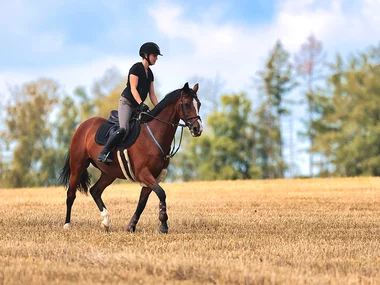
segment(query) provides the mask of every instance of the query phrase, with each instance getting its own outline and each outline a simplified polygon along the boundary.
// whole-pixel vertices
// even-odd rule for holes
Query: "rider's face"
[[[149,57],[149,59],[152,65],[154,65],[156,62],[158,58],[158,55],[156,54],[150,54]]]

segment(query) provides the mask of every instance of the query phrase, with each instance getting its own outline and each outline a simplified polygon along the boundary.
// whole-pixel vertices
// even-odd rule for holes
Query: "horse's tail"
[[[61,170],[59,178],[60,185],[63,185],[66,189],[69,187],[71,171],[70,168],[70,149],[66,154],[65,162],[64,166]],[[88,189],[91,183],[91,176],[88,172],[86,168],[81,176],[80,181],[76,187],[76,189],[83,193],[87,194],[88,193]]]
[[[70,151],[69,149],[65,156],[65,163],[63,168],[61,169],[59,179],[59,185],[63,185],[66,188],[68,188],[69,184],[70,176],[71,172],[70,171]]]

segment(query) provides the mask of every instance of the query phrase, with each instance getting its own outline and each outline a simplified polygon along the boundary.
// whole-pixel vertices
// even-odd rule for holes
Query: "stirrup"
[[[106,164],[112,163],[113,161],[113,153],[114,152],[110,151],[109,152],[105,154],[101,152],[98,157],[97,160],[97,161],[102,162]]]

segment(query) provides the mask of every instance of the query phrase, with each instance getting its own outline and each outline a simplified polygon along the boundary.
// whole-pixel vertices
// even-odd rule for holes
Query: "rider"
[[[149,107],[144,103],[148,93],[151,101],[155,107],[158,103],[154,88],[154,76],[149,66],[155,64],[159,54],[162,56],[159,46],[152,42],[146,42],[140,47],[139,54],[142,58],[142,61],[134,64],[129,71],[126,87],[122,93],[120,98],[118,107],[119,121],[120,128],[109,137],[107,142],[99,155],[97,160],[104,163],[112,163],[113,159],[112,149],[120,140],[128,134],[129,130],[129,121],[133,112],[141,113],[149,111]]]

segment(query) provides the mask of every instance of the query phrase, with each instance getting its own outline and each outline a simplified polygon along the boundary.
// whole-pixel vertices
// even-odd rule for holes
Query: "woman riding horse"
[[[149,98],[155,107],[158,103],[154,87],[154,76],[149,66],[154,65],[158,58],[158,54],[162,56],[159,46],[152,42],[147,42],[140,47],[139,54],[143,61],[134,64],[129,71],[126,87],[122,93],[120,98],[118,107],[119,121],[120,128],[110,136],[107,142],[96,160],[105,163],[113,163],[113,156],[112,149],[122,138],[127,136],[129,131],[129,121],[132,115],[136,111],[139,113],[148,111],[149,107],[144,102],[149,91]]]
[[[101,213],[102,225],[107,231],[110,226],[110,215],[101,197],[103,190],[117,178],[126,179],[123,162],[127,160],[129,170],[134,173],[135,181],[143,185],[136,210],[127,227],[127,231],[135,231],[136,225],[146,205],[149,196],[152,191],[156,193],[160,201],[159,206],[159,219],[161,223],[159,230],[164,233],[168,233],[166,205],[166,194],[159,184],[162,178],[160,174],[167,169],[170,159],[176,152],[171,153],[171,145],[178,127],[188,127],[193,137],[199,137],[204,129],[199,114],[200,102],[197,95],[198,83],[192,88],[186,83],[183,88],[171,92],[148,113],[144,114],[151,119],[141,123],[140,133],[135,143],[126,149],[118,148],[118,162],[106,164],[96,161],[102,146],[97,144],[94,138],[97,131],[106,119],[97,117],[91,118],[80,125],[73,136],[67,158],[60,177],[63,184],[68,188],[66,203],[67,207],[65,228],[70,228],[71,210],[78,189],[87,194],[90,183],[90,179],[87,169],[90,163],[101,171],[101,175],[98,181],[90,188],[90,192]],[[125,160],[121,158],[121,153],[125,153]],[[179,124],[180,119],[186,124]]]

